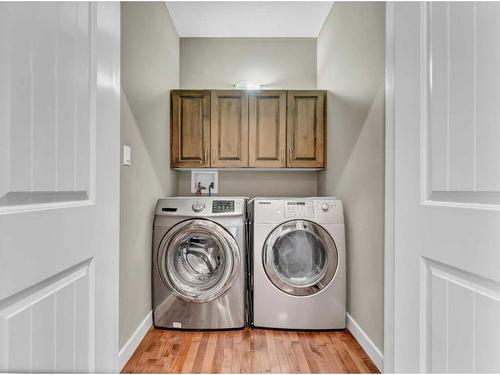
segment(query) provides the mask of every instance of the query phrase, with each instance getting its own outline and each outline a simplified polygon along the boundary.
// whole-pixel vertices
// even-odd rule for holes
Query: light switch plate
[[[202,192],[203,195],[208,195],[210,183],[214,182],[214,187],[211,191],[213,195],[218,193],[218,171],[196,170],[191,170],[191,193],[196,193],[198,182],[206,188]]]
[[[131,147],[127,145],[124,145],[123,148],[123,162],[124,166],[131,166]]]

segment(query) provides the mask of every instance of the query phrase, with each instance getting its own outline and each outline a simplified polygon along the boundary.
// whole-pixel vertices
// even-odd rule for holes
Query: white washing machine
[[[342,202],[334,198],[256,198],[249,203],[250,236],[252,251],[250,262],[250,289],[252,316],[252,325],[257,327],[310,330],[323,330],[344,329],[346,325],[346,260],[345,235]]]
[[[245,248],[246,244],[245,221],[246,198],[196,197],[176,197],[158,200],[156,210],[153,234],[152,278],[153,294],[153,322],[155,327],[162,328],[193,329],[230,329],[243,328],[246,322],[245,299],[246,285]]]

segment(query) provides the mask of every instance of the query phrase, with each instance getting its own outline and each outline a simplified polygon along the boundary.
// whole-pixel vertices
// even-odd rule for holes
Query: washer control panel
[[[235,202],[232,200],[214,200],[212,203],[212,213],[222,213],[235,212]]]
[[[314,215],[314,208],[313,201],[303,200],[305,201],[285,201],[285,218],[312,218]]]

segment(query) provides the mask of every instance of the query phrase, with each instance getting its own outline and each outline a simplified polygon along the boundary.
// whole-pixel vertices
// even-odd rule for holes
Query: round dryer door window
[[[312,222],[304,220],[294,220],[285,223],[274,229],[267,238],[263,250],[263,264],[267,276],[274,285],[285,293],[296,296],[307,296],[317,293],[327,286],[334,278],[338,265],[338,252],[334,241],[324,228]]]
[[[219,225],[211,221],[195,219],[182,222],[178,224],[169,231],[161,241],[158,253],[158,271],[163,281],[178,297],[191,302],[207,302],[222,296],[233,284],[240,267],[240,254],[237,243],[230,233]]]

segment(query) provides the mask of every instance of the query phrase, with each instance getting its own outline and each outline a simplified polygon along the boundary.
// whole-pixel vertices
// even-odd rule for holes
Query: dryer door
[[[176,225],[165,235],[160,244],[157,255],[158,271],[164,283],[179,297],[190,302],[207,302],[222,296],[233,284],[240,268],[240,253],[236,241],[228,231],[218,224],[208,220],[193,219],[184,221]]]
[[[272,283],[283,292],[296,296],[307,296],[317,293],[327,286],[333,279],[338,267],[338,252],[334,241],[325,229],[315,223],[304,220],[293,220],[282,224],[272,231],[265,242],[263,250],[263,263],[266,274]]]

